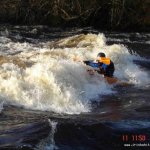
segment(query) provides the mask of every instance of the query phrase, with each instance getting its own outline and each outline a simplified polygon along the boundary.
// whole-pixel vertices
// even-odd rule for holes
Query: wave
[[[50,111],[58,113],[78,114],[83,112],[87,112],[91,111],[91,105],[92,101],[100,100],[102,95],[106,95],[114,93],[113,86],[108,85],[108,83],[104,80],[103,76],[96,74],[93,76],[89,75],[86,70],[87,68],[82,62],[82,60],[87,60],[94,59],[100,51],[106,53],[107,56],[111,58],[115,65],[116,70],[115,74],[119,79],[126,80],[131,83],[137,85],[141,86],[146,84],[149,82],[149,78],[148,73],[132,62],[135,59],[141,59],[138,55],[134,54],[131,55],[128,50],[124,45],[120,45],[116,44],[110,46],[106,45],[106,39],[104,34],[88,34],[86,35],[82,34],[63,39],[58,41],[39,43],[42,47],[38,45],[36,46],[29,43],[16,43],[12,41],[7,40],[7,44],[1,44],[0,46],[2,50],[0,58],[0,89],[1,101],[15,105],[22,106],[29,109],[46,111]],[[7,56],[4,50],[7,45]],[[21,52],[14,55],[11,54],[19,51],[20,50]]]

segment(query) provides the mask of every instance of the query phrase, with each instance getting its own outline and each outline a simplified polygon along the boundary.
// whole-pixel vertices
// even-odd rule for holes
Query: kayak
[[[104,77],[105,79],[108,83],[109,84],[114,84],[118,82],[119,84],[119,80],[115,77]]]
[[[106,77],[105,75],[104,79],[108,82],[107,83],[111,85],[112,84],[116,84],[122,86],[129,86],[130,84],[128,82],[119,80],[117,77]],[[92,69],[87,69],[87,71],[89,74],[90,75],[94,75],[96,71]]]
[[[104,76],[104,77],[108,84],[118,84],[123,86],[127,86],[130,84],[124,81],[119,80],[117,77],[112,77]],[[88,71],[89,75],[94,75],[96,71],[97,72],[98,72],[96,64],[94,67],[89,66],[88,63],[90,61],[84,61],[83,61],[85,65],[86,63],[87,69],[87,73]]]
[[[105,79],[108,83],[109,84],[114,84],[118,82],[119,80],[115,77],[105,77],[107,76],[104,77]],[[92,69],[87,69],[87,71],[89,74],[90,75],[94,75],[96,71]]]

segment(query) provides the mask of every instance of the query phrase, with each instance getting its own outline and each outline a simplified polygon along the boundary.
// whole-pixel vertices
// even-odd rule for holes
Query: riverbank
[[[149,4],[149,0],[135,0],[137,1],[129,0],[109,0],[105,1],[101,0],[96,0],[92,1],[88,0],[87,1],[71,0],[69,4],[67,0],[60,1],[56,0],[48,1],[50,0],[36,0],[38,1],[30,0],[11,0],[13,1],[5,0],[0,0],[0,23],[4,23],[24,25],[35,25],[39,24],[44,25],[48,25],[51,27],[82,27],[91,26],[95,28],[100,30],[119,31],[129,31],[146,32],[150,31],[149,27],[150,25],[150,9],[148,8]]]

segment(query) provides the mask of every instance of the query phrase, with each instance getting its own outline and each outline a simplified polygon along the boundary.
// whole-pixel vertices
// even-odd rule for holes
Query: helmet
[[[98,53],[97,57],[106,57],[104,53],[100,52],[101,53]]]

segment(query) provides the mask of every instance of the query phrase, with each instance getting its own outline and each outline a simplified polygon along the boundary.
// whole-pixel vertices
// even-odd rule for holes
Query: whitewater
[[[3,105],[7,105],[9,104],[23,107],[27,109],[47,111],[58,113],[77,114],[91,111],[93,101],[100,101],[103,95],[115,94],[114,85],[110,85],[107,83],[102,75],[96,74],[92,76],[87,73],[85,64],[82,63],[83,60],[94,60],[99,52],[104,52],[106,56],[111,58],[115,65],[115,72],[114,76],[121,80],[125,81],[138,87],[143,87],[150,84],[149,76],[148,72],[134,63],[134,60],[140,60],[147,59],[141,57],[135,53],[131,54],[129,50],[125,45],[117,44],[107,45],[106,43],[107,39],[103,33],[95,34],[80,34],[53,41],[45,41],[45,42],[35,39],[34,44],[29,42],[21,42],[13,40],[9,37],[10,32],[6,30],[0,33],[0,112],[3,108]],[[14,38],[19,39],[23,38],[19,34]]]

